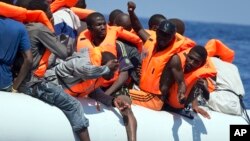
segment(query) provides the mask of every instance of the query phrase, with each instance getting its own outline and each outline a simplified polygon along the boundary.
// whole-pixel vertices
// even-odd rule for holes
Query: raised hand
[[[130,1],[127,3],[128,8],[128,12],[133,12],[135,10],[136,6],[136,4],[134,2]]]

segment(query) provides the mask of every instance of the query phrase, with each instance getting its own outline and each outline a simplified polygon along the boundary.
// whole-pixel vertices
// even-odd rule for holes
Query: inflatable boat
[[[27,95],[19,93],[14,93],[0,92],[0,141],[76,141],[80,140],[75,135],[65,115],[57,108],[37,99]],[[138,126],[137,131],[137,140],[140,141],[197,141],[206,141],[217,140],[228,141],[230,137],[230,125],[248,125],[244,117],[225,114],[213,111],[207,109],[211,117],[211,119],[204,118],[200,115],[195,114],[193,119],[186,118],[178,114],[162,111],[155,111],[136,105],[131,105],[136,118]],[[97,110],[96,101],[87,98],[83,98],[78,100],[80,100],[83,106],[86,117],[88,117],[90,126],[88,127],[91,141],[127,141],[126,131],[122,121],[121,116],[116,108],[108,107],[101,104],[100,110]],[[246,111],[250,114],[249,110]]]

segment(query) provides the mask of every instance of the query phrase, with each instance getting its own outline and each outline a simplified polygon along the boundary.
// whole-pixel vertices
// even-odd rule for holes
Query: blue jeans
[[[55,106],[62,110],[68,119],[74,131],[75,132],[79,132],[83,129],[88,127],[89,126],[89,122],[87,118],[84,115],[83,107],[82,106],[78,100],[64,92],[63,88],[62,87],[50,82],[46,82],[45,80],[41,82],[39,82],[30,88],[25,92],[24,93],[28,94],[45,102]]]
[[[12,84],[4,88],[0,88],[0,91],[11,92],[12,90]]]

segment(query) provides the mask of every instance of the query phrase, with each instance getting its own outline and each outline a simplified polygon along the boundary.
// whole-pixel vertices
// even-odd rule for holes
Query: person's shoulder
[[[4,18],[4,21],[6,21],[2,23],[8,24],[8,27],[15,27],[15,29],[25,29],[25,28],[24,24],[18,21],[14,20],[10,18]]]
[[[66,16],[64,15],[68,13],[72,10],[69,8],[63,7],[53,13],[53,16],[59,16],[57,17],[64,16]],[[64,17],[60,17],[62,18]]]

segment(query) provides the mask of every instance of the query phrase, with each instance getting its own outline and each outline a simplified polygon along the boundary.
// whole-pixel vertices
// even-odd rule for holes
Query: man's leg
[[[125,125],[128,139],[128,141],[136,141],[137,124],[137,121],[133,113],[131,108],[127,108],[122,111],[120,111],[123,117],[124,125]],[[119,98],[125,101],[131,105],[132,102],[131,101],[129,97],[124,95],[121,95],[116,98]]]
[[[79,136],[81,141],[88,141],[90,140],[87,127],[89,126],[89,124],[88,120],[84,115],[82,106],[78,100],[71,96],[65,93],[63,89],[61,87],[49,82],[43,82],[34,86],[33,93],[32,91],[32,96],[36,97],[39,99],[57,107],[62,110],[68,119],[72,127],[74,132],[76,132]]]

